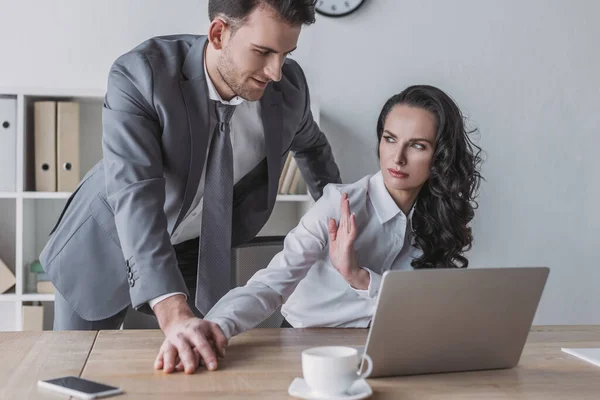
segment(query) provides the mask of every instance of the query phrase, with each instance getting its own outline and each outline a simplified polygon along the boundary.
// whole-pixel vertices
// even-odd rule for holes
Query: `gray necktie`
[[[204,316],[218,300],[231,289],[231,240],[232,218],[233,188],[233,154],[230,136],[230,120],[235,110],[235,106],[227,105],[217,101],[216,106],[217,124],[210,145],[207,162],[203,198],[203,205],[196,289],[196,296],[195,305]]]

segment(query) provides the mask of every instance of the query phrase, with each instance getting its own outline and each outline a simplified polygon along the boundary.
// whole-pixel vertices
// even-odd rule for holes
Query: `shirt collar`
[[[209,96],[210,100],[218,101],[224,104],[228,105],[232,105],[236,106],[241,104],[244,100],[242,97],[238,96],[233,97],[230,101],[223,100],[222,98],[216,89],[208,73],[206,65],[206,58],[205,56],[204,67],[204,72],[207,84]]]
[[[404,216],[403,212],[397,205],[387,190],[384,183],[382,172],[380,171],[370,177],[369,182],[369,196],[379,219],[381,224],[385,223],[399,215]],[[408,220],[412,222],[412,217],[414,213],[416,201],[408,215]]]

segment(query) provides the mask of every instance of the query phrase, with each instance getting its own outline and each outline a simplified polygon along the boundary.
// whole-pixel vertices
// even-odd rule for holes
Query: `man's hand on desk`
[[[209,370],[215,370],[217,366],[216,352],[221,357],[225,357],[225,348],[227,340],[221,329],[217,324],[197,318],[190,309],[183,295],[174,295],[154,305],[154,311],[165,338],[155,362],[155,369],[162,369],[167,373],[184,370],[188,373],[193,373],[198,367],[201,359]]]

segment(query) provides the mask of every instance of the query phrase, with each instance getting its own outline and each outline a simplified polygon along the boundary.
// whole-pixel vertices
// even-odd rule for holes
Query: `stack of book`
[[[288,155],[281,174],[279,183],[278,194],[287,195],[306,194],[307,190],[296,162],[290,150]]]

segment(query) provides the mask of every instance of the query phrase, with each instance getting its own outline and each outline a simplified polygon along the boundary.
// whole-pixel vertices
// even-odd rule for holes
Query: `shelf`
[[[18,299],[18,297],[16,294],[12,293],[3,293],[5,294],[0,294],[0,302],[7,301],[14,301]]]
[[[0,331],[9,330],[20,330],[22,326],[22,308],[23,304],[41,302],[44,306],[44,329],[52,329],[53,303],[56,295],[35,293],[35,288],[28,286],[28,269],[31,262],[38,259],[41,252],[49,238],[49,234],[72,192],[35,192],[35,123],[34,119],[35,103],[43,100],[60,101],[79,101],[80,133],[79,151],[80,157],[79,173],[81,179],[102,157],[102,115],[105,89],[90,89],[64,88],[60,89],[44,88],[14,88],[2,87],[0,91],[0,97],[15,100],[15,110],[16,141],[15,148],[15,184],[3,186],[0,190],[0,256],[15,275],[16,285],[6,293],[0,295]],[[285,235],[296,225],[304,213],[313,203],[312,196],[306,194],[278,195],[272,215],[258,235]],[[306,187],[302,186],[301,192],[306,192]],[[317,118],[319,112],[312,112]]]
[[[68,199],[72,192],[38,192],[28,191],[26,192],[0,192],[0,199],[17,199],[21,198],[26,199]]]
[[[276,200],[278,201],[285,202],[297,202],[312,201],[312,197],[310,195],[306,194],[304,195],[278,195]]]
[[[105,95],[105,90],[93,89],[83,89],[77,88],[65,89],[43,88],[28,88],[0,87],[0,93],[5,94],[19,95],[41,97],[74,98],[72,97],[98,99],[103,99]]]
[[[26,199],[68,199],[72,192],[41,192],[29,191],[22,193],[22,197]]]
[[[7,294],[0,294],[0,302],[5,302],[21,300],[22,301],[54,301],[54,294],[46,294],[32,293],[20,295],[17,295],[13,293]]]
[[[54,294],[44,294],[34,293],[30,293],[28,294],[24,294],[19,298],[23,301],[54,301]]]

